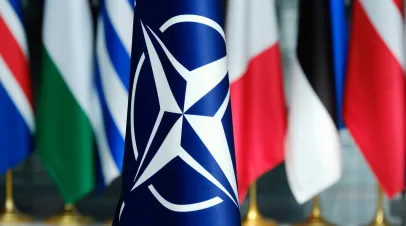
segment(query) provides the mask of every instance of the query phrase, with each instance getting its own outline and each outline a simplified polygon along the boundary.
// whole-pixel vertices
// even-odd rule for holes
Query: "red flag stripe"
[[[9,29],[12,35],[22,50],[25,56],[27,57],[28,55],[28,51],[27,42],[23,25],[21,20],[19,16],[17,15],[16,10],[10,3],[9,1],[5,1],[1,4],[0,10],[0,14],[5,23]]]
[[[376,29],[376,18],[371,21],[370,15],[365,10],[359,0],[355,2],[354,9],[352,31],[352,37],[350,43],[350,50],[344,109],[344,119],[347,126],[372,170],[386,193],[391,197],[404,189],[405,152],[405,133],[404,122],[405,118],[404,109],[405,102],[404,85],[404,77],[401,62],[393,53],[391,47],[388,43],[400,38],[382,40],[382,33],[378,33],[380,29]],[[392,31],[392,36],[397,35],[403,38],[403,30],[395,27],[395,31]],[[387,21],[392,16],[386,15],[384,20],[387,26],[392,26],[398,22]]]
[[[401,14],[403,15],[403,10],[404,12],[403,5],[403,0],[393,0],[393,2],[396,6]]]
[[[371,23],[374,29],[379,34],[378,38],[385,43],[386,46],[399,63],[403,68],[404,60],[404,50],[403,46],[404,42],[404,37],[401,32],[402,32],[404,24],[401,12],[396,5],[393,0],[378,0],[376,1],[362,1],[361,3],[362,9],[368,18],[369,23]]]
[[[0,30],[1,36],[0,49],[0,53],[5,62],[19,84],[30,103],[32,106],[32,98],[28,67],[28,62],[26,58],[24,53],[15,39],[12,34],[2,17],[0,17]]]
[[[279,44],[275,44],[252,59],[249,63],[246,71],[241,78],[231,85],[231,100],[232,104],[234,132],[237,160],[237,170],[239,190],[239,200],[242,201],[251,184],[259,177],[282,162],[284,158],[284,141],[286,130],[286,114]]]

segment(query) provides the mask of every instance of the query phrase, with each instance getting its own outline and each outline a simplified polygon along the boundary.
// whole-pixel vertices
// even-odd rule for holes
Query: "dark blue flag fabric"
[[[138,0],[134,13],[133,41],[131,57],[130,88],[123,169],[123,182],[121,198],[115,218],[115,225],[126,226],[140,225],[145,226],[165,225],[182,226],[231,226],[240,225],[239,203],[236,179],[228,71],[227,67],[225,37],[223,27],[221,1],[215,0]]]
[[[333,50],[334,72],[335,76],[337,113],[338,125],[339,129],[345,128],[343,120],[343,100],[346,69],[346,65],[348,50],[348,28],[346,16],[345,1],[343,0],[330,0],[330,8],[331,22]]]

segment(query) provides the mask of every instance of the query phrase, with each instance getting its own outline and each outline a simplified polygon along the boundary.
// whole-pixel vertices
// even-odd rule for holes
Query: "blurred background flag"
[[[117,211],[116,224],[123,226],[136,225],[157,225],[168,224],[182,226],[204,226],[211,225],[236,226],[241,224],[240,219],[237,183],[235,173],[235,162],[231,113],[229,83],[227,68],[225,37],[222,25],[222,11],[221,2],[217,0],[198,1],[194,0],[138,0],[134,15],[133,48],[131,66],[131,93],[129,102],[123,173],[122,200]]]
[[[404,52],[403,7],[403,0],[355,0],[354,3],[347,78],[346,85],[344,117],[347,126],[368,163],[387,195],[391,197],[402,191],[404,187],[405,155],[405,103]]]
[[[345,78],[347,61],[348,45],[348,28],[346,16],[345,1],[343,0],[330,0],[330,8],[331,24],[332,34],[333,52],[334,68],[336,91],[337,116],[339,129],[345,128],[343,117],[343,103]]]
[[[0,174],[20,163],[27,157],[31,150],[31,138],[35,130],[33,103],[31,88],[29,69],[29,55],[25,31],[22,20],[22,9],[20,0],[1,0],[0,5],[0,101]]]
[[[126,130],[126,119],[130,70],[130,59],[132,40],[132,27],[134,1],[128,0],[102,0],[101,5],[97,28],[96,55],[97,66],[96,73],[96,86],[98,97],[100,101],[100,107],[96,108],[102,111],[98,114],[104,125],[95,128],[98,157],[97,165],[98,185],[99,189],[103,188],[108,185],[116,178],[120,175],[124,153],[124,142]]]
[[[299,203],[303,203],[326,189],[337,182],[341,175],[341,160],[339,139],[336,122],[335,84],[331,25],[330,6],[331,2],[323,0],[301,0],[299,4],[299,27],[296,54],[292,64],[291,95],[289,106],[288,127],[288,136],[286,150],[286,167],[288,179],[292,192]]]
[[[279,43],[275,4],[275,0],[258,0],[254,1],[238,0],[231,0],[228,4],[226,31],[227,37],[227,46],[231,87],[231,95],[238,178],[239,198],[242,203],[250,185],[259,177],[282,162],[284,158],[284,142],[286,131],[286,112],[283,82],[283,75]]]
[[[37,152],[45,167],[53,178],[58,186],[66,203],[73,204],[93,189],[95,181],[93,138],[93,133],[90,122],[92,98],[94,54],[93,49],[92,19],[89,5],[87,0],[46,0],[44,8],[42,71],[41,84],[38,99],[38,123]]]

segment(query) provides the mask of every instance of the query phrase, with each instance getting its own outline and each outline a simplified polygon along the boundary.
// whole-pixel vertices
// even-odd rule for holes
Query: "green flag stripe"
[[[37,140],[37,152],[47,170],[58,186],[66,203],[74,203],[88,193],[94,188],[95,181],[93,145],[93,137],[89,119],[81,108],[64,81],[60,72],[56,66],[45,48],[44,47],[42,67],[42,78],[41,89],[38,98],[37,121],[38,125]]]

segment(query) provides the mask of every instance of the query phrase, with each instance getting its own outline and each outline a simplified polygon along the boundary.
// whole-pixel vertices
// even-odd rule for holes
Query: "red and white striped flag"
[[[231,80],[231,96],[236,156],[239,193],[239,199],[242,203],[251,183],[264,173],[281,163],[284,158],[284,143],[286,128],[286,111],[283,84],[283,77],[277,26],[275,4],[274,0],[230,0],[228,8],[226,30],[230,82]]]
[[[349,60],[344,107],[344,120],[347,126],[371,168],[387,195],[391,197],[404,189],[405,153],[405,105],[404,50],[403,15],[402,17],[403,5],[402,0],[356,0],[354,4],[349,56]]]

